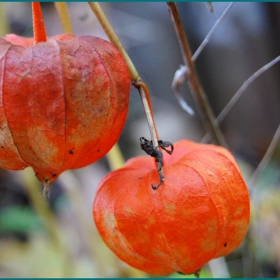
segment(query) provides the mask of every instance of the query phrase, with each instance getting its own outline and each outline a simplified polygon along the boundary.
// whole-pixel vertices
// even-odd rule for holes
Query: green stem
[[[73,266],[69,252],[66,248],[61,242],[60,235],[60,227],[47,201],[42,194],[41,188],[39,183],[35,176],[33,171],[30,167],[23,170],[23,177],[24,185],[27,191],[32,205],[35,211],[42,222],[43,225],[46,230],[48,236],[51,243],[57,252],[61,254],[61,256],[65,256],[65,263],[64,276],[67,277],[71,276],[71,273]]]
[[[0,2],[0,37],[2,37],[9,33],[10,31],[7,15],[5,7],[6,3],[2,2]]]
[[[102,27],[112,44],[116,46],[123,56],[126,62],[128,68],[130,72],[131,80],[135,81],[136,82],[139,77],[139,75],[133,63],[125,50],[122,45],[119,39],[114,30],[100,6],[97,2],[89,2],[89,5],[92,10],[95,14],[98,20]]]
[[[55,2],[55,7],[57,11],[62,25],[63,31],[65,33],[69,33],[74,34],[74,32],[71,21],[68,10],[66,2]]]
[[[110,170],[114,170],[123,167],[125,160],[120,149],[118,144],[116,143],[106,155],[110,168]]]

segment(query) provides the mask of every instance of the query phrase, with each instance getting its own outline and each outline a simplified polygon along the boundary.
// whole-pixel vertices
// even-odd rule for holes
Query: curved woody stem
[[[138,89],[140,96],[144,109],[149,127],[150,133],[154,148],[158,150],[158,137],[155,123],[154,118],[149,92],[145,83],[141,79],[136,68],[121,43],[113,28],[107,18],[100,6],[97,2],[89,2],[90,7],[95,14],[98,20],[102,27],[112,44],[116,46],[123,56],[126,62],[128,69],[130,73],[130,77],[133,85]],[[158,165],[160,180],[160,185],[164,178],[162,169],[159,169],[159,165]]]

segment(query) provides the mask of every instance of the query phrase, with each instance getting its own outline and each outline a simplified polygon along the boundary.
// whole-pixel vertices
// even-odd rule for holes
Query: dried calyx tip
[[[159,184],[157,185],[152,185],[154,184],[151,185],[153,190],[154,190],[158,189],[163,182],[164,180],[164,176],[162,172],[160,172],[161,171],[163,170],[160,170],[159,172],[160,180]]]
[[[163,166],[163,155],[161,151],[156,147],[154,147],[153,142],[148,140],[144,137],[140,137],[140,143],[141,149],[145,151],[146,153],[152,157],[154,157],[157,163],[158,167],[158,171],[160,179],[160,181],[158,185],[153,185],[152,183],[152,189],[155,190],[161,185],[164,180],[164,176],[162,168]],[[160,147],[167,152],[167,153],[171,155],[174,149],[174,147],[172,143],[167,141],[158,140],[158,147]],[[170,146],[170,150],[166,149]]]
[[[50,186],[48,185],[44,185],[43,192],[43,194],[46,199],[50,199]]]

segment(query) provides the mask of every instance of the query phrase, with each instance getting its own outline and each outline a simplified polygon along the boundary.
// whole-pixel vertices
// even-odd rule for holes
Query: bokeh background
[[[96,230],[91,214],[92,204],[99,182],[110,169],[106,157],[98,162],[82,169],[64,172],[52,188],[50,202],[43,201],[41,192],[42,188],[34,176],[31,169],[16,172],[0,169],[0,277],[152,277],[124,264],[104,245]],[[177,102],[172,91],[171,86],[175,72],[183,62],[177,38],[168,12],[167,5],[163,2],[115,2],[100,4],[144,81],[149,86],[158,131],[161,139],[173,142],[186,138],[200,142],[206,133],[193,98],[186,83],[181,88],[182,95],[195,112],[194,116],[187,115]],[[215,115],[218,115],[246,80],[261,67],[279,55],[280,45],[280,3],[239,2],[234,5],[197,60],[196,65],[200,79]],[[247,238],[236,251],[227,257],[214,260],[203,267],[201,276],[212,277],[280,277],[280,200],[279,163],[280,151],[277,139],[272,156],[265,164],[261,173],[254,179],[251,196],[252,215],[250,228]],[[227,115],[220,125],[230,149],[237,159],[245,179],[248,182],[266,152],[278,127],[280,120],[280,65],[276,64],[261,75],[252,83]],[[210,12],[205,2],[182,3],[177,4],[193,53],[197,49],[205,37],[229,3],[213,2],[214,12]],[[137,91],[132,87],[129,113],[125,127],[118,143],[125,159],[144,154],[139,145],[139,136],[150,138],[143,107]],[[0,36],[10,33],[32,37],[31,4],[27,2],[0,2]],[[68,2],[68,7],[74,29],[76,35],[91,35],[108,39],[87,3],[81,2]],[[53,2],[42,3],[42,7],[48,36],[64,33]],[[167,277],[187,277],[175,273]]]

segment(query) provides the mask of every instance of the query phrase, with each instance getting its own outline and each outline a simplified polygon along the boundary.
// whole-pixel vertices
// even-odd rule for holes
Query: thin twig
[[[188,105],[186,101],[181,94],[179,89],[180,89],[181,84],[188,78],[187,68],[184,64],[184,66],[180,66],[180,67],[175,73],[172,83],[172,89],[178,102],[185,112],[186,111],[189,115],[194,115],[192,108]],[[199,47],[192,57],[192,60],[195,61],[209,41],[213,35],[214,33],[221,23],[230,10],[234,3],[232,2],[231,2],[216,22],[215,24],[209,32]],[[212,2],[208,2],[206,3],[210,3]]]
[[[216,124],[221,124],[221,123],[225,118],[230,111],[242,95],[251,84],[262,74],[278,62],[280,61],[280,56],[279,56],[274,59],[262,67],[254,73],[247,79],[233,96],[231,99],[218,116],[215,121]],[[206,139],[208,135],[208,132],[203,138],[200,142],[205,142]]]
[[[274,59],[262,67],[247,79],[239,89],[233,96],[231,99],[218,116],[216,120],[217,123],[219,124],[223,121],[225,117],[229,112],[241,96],[253,81],[270,68],[278,62],[280,61],[280,56],[279,56]]]
[[[188,77],[187,71],[187,67],[181,65],[179,69],[175,72],[171,87],[177,100],[179,104],[182,108],[185,111],[190,115],[194,115],[194,113],[193,109],[189,106],[187,102],[182,95],[180,91],[180,87],[182,84]]]
[[[207,131],[210,131],[213,139],[213,142],[219,145],[223,146],[227,146],[226,142],[221,131],[219,127],[215,122],[215,118],[209,103],[205,94],[198,80],[194,64],[192,60],[192,56],[187,37],[184,31],[183,26],[181,21],[176,3],[172,2],[167,2],[168,7],[178,38],[180,45],[183,58],[185,64],[188,68],[188,75],[191,89],[193,93],[195,99],[200,110],[202,119]]]
[[[259,164],[252,175],[249,179],[247,183],[249,188],[250,192],[252,192],[253,188],[256,184],[260,175],[263,171],[267,165],[273,154],[280,140],[280,125],[279,125],[268,148],[260,163]]]
[[[234,4],[232,1],[227,7],[222,14],[218,19],[203,41],[200,45],[199,47],[193,55],[192,60],[195,61],[200,54],[204,48],[208,43],[210,39],[213,35],[216,30],[219,26],[230,10]]]

